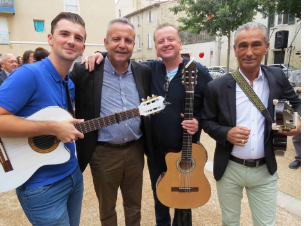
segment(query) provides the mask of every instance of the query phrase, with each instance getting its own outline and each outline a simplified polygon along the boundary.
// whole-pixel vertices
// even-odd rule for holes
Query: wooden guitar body
[[[209,183],[204,173],[204,167],[207,159],[206,152],[205,148],[201,145],[192,143],[192,163],[187,163],[185,164],[181,162],[181,158],[182,152],[176,153],[168,153],[166,156],[167,171],[165,175],[163,173],[158,180],[157,187],[157,196],[161,203],[168,207],[180,209],[187,209],[196,208],[201,206],[205,204],[209,199],[211,195],[211,188]]]

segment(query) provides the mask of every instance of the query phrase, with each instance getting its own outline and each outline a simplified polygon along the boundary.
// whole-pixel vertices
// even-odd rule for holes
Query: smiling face
[[[164,61],[169,60],[173,60],[179,57],[180,57],[180,51],[182,48],[182,43],[179,37],[178,32],[174,27],[170,26],[165,26],[156,31],[156,32],[154,36],[156,52]]]
[[[85,30],[83,26],[77,23],[75,23],[65,19],[61,19],[55,26],[53,34],[48,34],[48,40],[49,44],[52,48],[50,56],[55,56],[61,60],[68,61],[73,61],[84,52],[85,47],[84,43],[85,37]]]
[[[135,35],[134,31],[130,25],[119,22],[117,22],[112,24],[108,31],[107,38],[108,39],[104,39],[104,41],[105,47],[108,52],[108,58],[112,65],[117,69],[116,67],[127,66],[128,66],[128,62],[132,54],[135,42],[134,43]]]
[[[237,58],[239,65],[240,69],[243,71],[255,70],[259,70],[261,62],[269,47],[269,42],[265,43],[263,31],[259,28],[254,28],[256,29],[242,30],[240,31],[238,35],[236,40],[236,44],[234,46],[235,55]]]

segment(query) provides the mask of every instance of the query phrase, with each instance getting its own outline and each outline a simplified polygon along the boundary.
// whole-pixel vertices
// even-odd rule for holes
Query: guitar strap
[[[69,89],[68,84],[68,82],[66,81],[64,81],[64,85],[66,89],[67,94],[68,110],[70,112],[73,117],[75,117],[73,108],[71,98]]]
[[[177,226],[192,226],[192,214],[191,209],[175,209],[177,217]]]
[[[239,86],[243,91],[249,99],[261,113],[265,118],[268,121],[272,123],[272,119],[269,112],[262,102],[256,94],[252,88],[240,73],[238,69],[237,69],[232,72],[232,75],[235,80]]]

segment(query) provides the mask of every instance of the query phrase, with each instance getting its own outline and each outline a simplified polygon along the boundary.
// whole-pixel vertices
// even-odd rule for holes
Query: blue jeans
[[[80,221],[80,216],[82,203],[83,191],[83,177],[78,165],[73,173],[61,180],[51,184],[35,188],[27,189],[23,185],[17,188],[16,191],[19,201],[28,219],[32,225],[51,226],[78,226]]]

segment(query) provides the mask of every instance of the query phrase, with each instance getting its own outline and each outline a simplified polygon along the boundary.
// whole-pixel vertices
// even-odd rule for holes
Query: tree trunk
[[[228,36],[228,42],[227,57],[227,68],[226,73],[229,73],[229,68],[230,54],[230,44],[231,36],[231,32],[229,31],[227,38]]]

